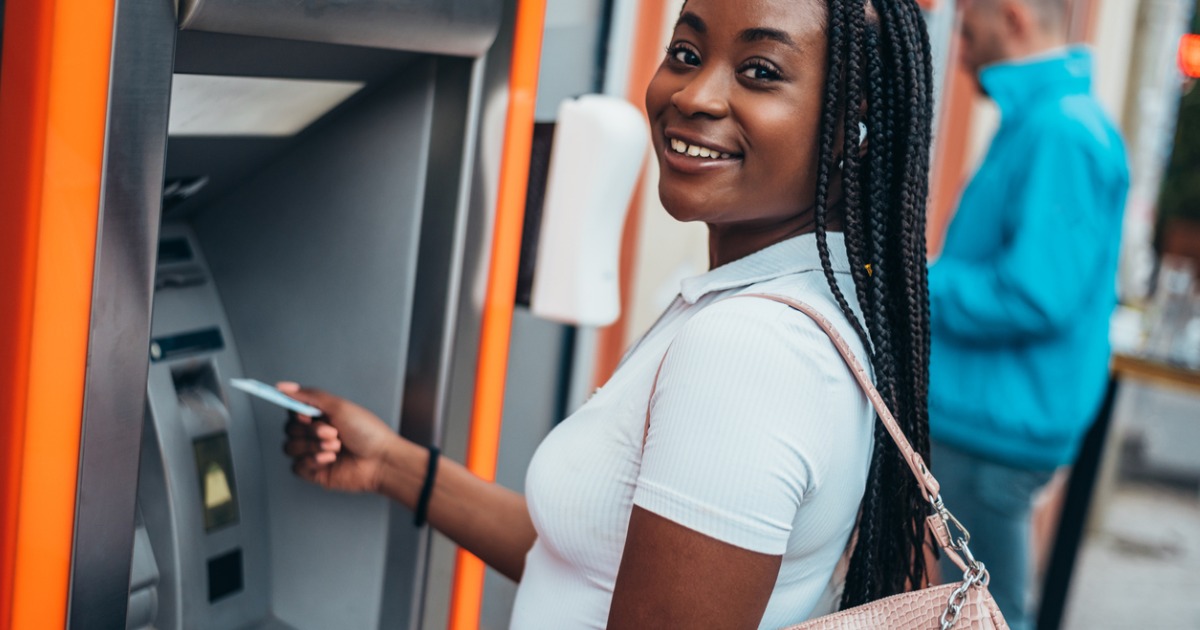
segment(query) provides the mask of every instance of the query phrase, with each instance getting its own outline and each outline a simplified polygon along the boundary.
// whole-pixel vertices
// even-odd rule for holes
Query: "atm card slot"
[[[223,349],[223,337],[219,328],[211,328],[170,336],[156,338],[152,340],[150,348],[150,355],[153,362],[160,362],[198,353],[213,352]]]

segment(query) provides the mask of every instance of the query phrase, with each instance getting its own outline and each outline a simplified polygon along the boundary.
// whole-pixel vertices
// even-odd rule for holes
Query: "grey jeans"
[[[933,442],[932,449],[933,472],[941,484],[941,493],[945,504],[971,533],[970,549],[975,557],[986,565],[991,578],[989,589],[1012,630],[1027,630],[1033,627],[1036,616],[1029,605],[1030,583],[1030,526],[1032,506],[1035,495],[1052,477],[1054,470],[1032,470],[1011,467],[982,459],[942,443]],[[960,579],[961,570],[943,556],[940,566],[943,582]]]

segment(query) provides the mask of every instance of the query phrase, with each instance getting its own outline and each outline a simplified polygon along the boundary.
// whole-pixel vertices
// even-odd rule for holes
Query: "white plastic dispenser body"
[[[538,317],[575,325],[602,326],[613,323],[620,316],[619,265],[622,232],[629,205],[650,144],[647,123],[641,111],[624,99],[598,95],[587,95],[562,102],[553,140],[531,297],[531,311]]]

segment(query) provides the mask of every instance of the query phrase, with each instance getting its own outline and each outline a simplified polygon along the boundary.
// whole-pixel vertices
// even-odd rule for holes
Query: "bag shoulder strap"
[[[937,509],[940,505],[940,485],[929,470],[923,459],[915,450],[869,377],[866,370],[856,357],[846,341],[827,318],[807,303],[780,295],[763,293],[740,294],[732,298],[753,298],[766,299],[781,303],[809,317],[825,332],[849,368],[855,379],[868,398],[889,435],[901,452],[911,472],[929,501]],[[927,520],[939,544],[958,565],[965,566],[955,552],[958,547],[952,539],[946,519],[940,513],[931,515]],[[655,376],[651,392],[651,401],[656,390],[665,360],[665,354]],[[643,451],[650,424],[650,407],[648,403],[642,445]]]

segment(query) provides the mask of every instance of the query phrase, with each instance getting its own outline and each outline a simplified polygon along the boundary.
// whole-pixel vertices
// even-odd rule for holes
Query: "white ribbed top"
[[[867,356],[853,329],[832,298],[821,269],[814,236],[804,234],[683,282],[681,295],[630,352],[608,383],[546,437],[529,465],[526,486],[529,509],[539,536],[529,553],[514,607],[512,628],[604,628],[634,504],[711,537],[756,552],[783,555],[781,570],[760,627],[777,628],[830,612],[837,602],[826,590],[854,526],[868,471],[874,420],[869,403],[825,333],[809,317],[766,299],[724,299],[738,293],[771,292],[806,301],[829,318],[863,360]],[[829,234],[833,263],[843,293],[857,307],[841,234]],[[647,405],[652,404],[650,430],[642,453],[642,437]],[[653,379],[667,352],[654,400],[650,401]]]

